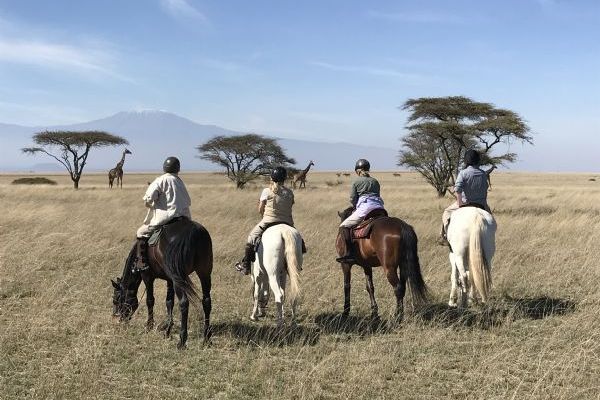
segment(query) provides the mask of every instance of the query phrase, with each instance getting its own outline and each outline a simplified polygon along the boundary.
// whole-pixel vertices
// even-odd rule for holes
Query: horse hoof
[[[457,302],[455,301],[449,301],[448,306],[451,308],[456,308],[457,306]]]
[[[254,314],[250,316],[249,319],[254,322],[258,322],[258,319]]]
[[[186,344],[182,342],[179,342],[177,345],[177,349],[180,350],[185,350],[186,346]]]

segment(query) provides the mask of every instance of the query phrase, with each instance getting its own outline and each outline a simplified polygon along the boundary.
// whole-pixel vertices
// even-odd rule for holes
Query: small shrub
[[[51,185],[55,185],[58,183],[57,182],[44,177],[27,177],[25,178],[19,178],[12,181],[12,184],[34,185],[46,184]]]

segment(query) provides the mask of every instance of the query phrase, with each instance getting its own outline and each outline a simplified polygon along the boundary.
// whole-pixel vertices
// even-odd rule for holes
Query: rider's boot
[[[253,244],[247,243],[245,249],[245,254],[241,262],[236,263],[235,268],[236,270],[244,275],[248,275],[251,270],[251,265],[255,258],[255,250]]]
[[[436,239],[436,243],[441,246],[449,246],[449,243],[447,239],[447,228],[443,223],[442,226],[440,233],[440,236]]]
[[[148,240],[147,238],[137,238],[136,255],[136,260],[134,266],[134,270],[138,272],[146,270],[149,268],[148,258],[147,254]]]
[[[336,257],[336,261],[342,263],[352,263],[356,262],[355,258],[352,251],[353,245],[351,235],[351,228],[339,227],[339,232],[343,239],[345,243],[345,254],[337,258]]]

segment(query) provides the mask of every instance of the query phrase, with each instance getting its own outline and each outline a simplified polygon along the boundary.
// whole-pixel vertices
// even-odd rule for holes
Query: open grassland
[[[214,334],[211,346],[202,346],[198,307],[191,308],[188,349],[176,351],[177,332],[167,340],[158,332],[145,333],[145,298],[130,324],[120,324],[111,318],[112,288],[109,279],[120,275],[135,232],[145,214],[141,197],[151,175],[126,175],[123,190],[108,190],[105,175],[85,175],[77,192],[65,176],[51,176],[59,185],[26,187],[9,184],[16,176],[0,175],[0,368],[0,398],[100,398],[331,399],[466,398],[489,399],[523,398],[560,399],[600,398],[600,183],[583,174],[523,174],[494,172],[490,202],[498,222],[493,295],[490,305],[460,313],[447,311],[450,269],[446,249],[434,244],[442,211],[450,199],[437,199],[433,190],[414,174],[373,173],[381,182],[388,211],[413,225],[419,237],[419,250],[423,274],[431,292],[431,306],[421,314],[409,316],[399,326],[390,321],[395,306],[392,290],[380,271],[375,270],[375,283],[383,324],[373,327],[367,320],[370,310],[361,269],[354,267],[351,319],[339,322],[343,301],[342,274],[334,260],[334,242],[338,221],[336,210],[346,207],[349,178],[329,173],[310,173],[306,190],[296,190],[295,220],[309,247],[301,278],[303,294],[298,327],[276,333],[270,306],[268,319],[256,324],[248,320],[251,309],[251,278],[239,276],[231,266],[240,256],[247,233],[258,220],[255,207],[262,183],[239,191],[218,174],[183,174],[193,200],[192,213],[212,234],[215,258],[212,293]],[[155,313],[158,323],[164,316],[165,283],[157,280]]]

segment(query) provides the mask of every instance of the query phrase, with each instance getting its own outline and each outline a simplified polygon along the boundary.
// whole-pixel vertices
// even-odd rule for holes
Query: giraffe
[[[312,166],[314,166],[314,163],[311,159],[307,167],[294,176],[293,183],[293,187],[295,190],[297,182],[300,182],[299,187],[300,188],[304,187],[305,189],[306,187],[306,178],[307,174],[311,167]]]
[[[133,154],[126,148],[123,152],[121,160],[117,163],[116,167],[110,170],[108,174],[109,184],[109,188],[113,188],[113,181],[117,178],[117,187],[119,184],[122,189],[123,167],[124,163],[126,154]]]

